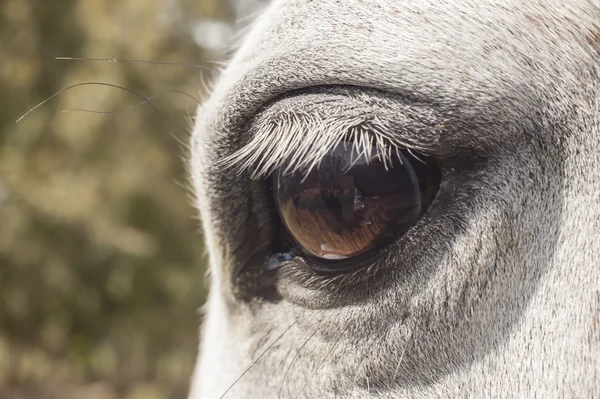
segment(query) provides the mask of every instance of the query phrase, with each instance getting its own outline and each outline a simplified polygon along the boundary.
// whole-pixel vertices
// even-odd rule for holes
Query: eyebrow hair
[[[250,124],[247,133],[250,139],[241,147],[222,160],[223,168],[232,168],[238,173],[248,172],[253,180],[266,177],[278,168],[283,168],[283,173],[289,174],[297,172],[307,173],[319,165],[328,152],[344,141],[352,146],[351,154],[364,159],[368,163],[376,159],[386,164],[403,149],[426,152],[439,132],[439,117],[427,108],[416,111],[396,98],[367,89],[323,88],[314,91],[305,91],[298,93],[291,93],[263,107]]]

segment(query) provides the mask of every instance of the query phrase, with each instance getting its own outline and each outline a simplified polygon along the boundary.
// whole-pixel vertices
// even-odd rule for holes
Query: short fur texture
[[[276,0],[255,20],[198,115],[192,140],[191,171],[210,256],[211,284],[198,362],[190,399],[233,398],[435,398],[491,397],[600,398],[600,3],[596,0],[443,0]],[[273,252],[278,232],[267,182],[262,178],[279,165],[315,166],[330,144],[353,129],[435,158],[444,173],[440,191],[428,211],[409,231],[350,276],[330,277],[317,275],[296,262],[285,263],[275,272],[265,272],[262,265]]]

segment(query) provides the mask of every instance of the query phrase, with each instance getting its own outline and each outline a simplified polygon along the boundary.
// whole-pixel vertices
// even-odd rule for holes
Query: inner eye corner
[[[374,254],[404,234],[427,210],[437,193],[441,178],[441,173],[433,157],[406,148],[390,147],[389,151],[397,152],[396,158],[381,154],[381,147],[371,146],[371,156],[367,158],[364,154],[358,156],[350,150],[353,144],[343,141],[325,155],[317,167],[307,172],[287,170],[289,166],[280,166],[268,176],[267,181],[277,227],[274,252],[303,258],[310,269],[319,273],[342,274],[352,269],[351,264],[363,264],[366,257]]]

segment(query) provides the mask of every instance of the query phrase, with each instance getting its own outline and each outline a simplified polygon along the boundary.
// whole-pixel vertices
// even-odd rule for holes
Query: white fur
[[[378,0],[276,0],[257,18],[199,113],[192,140],[191,171],[210,256],[211,291],[190,399],[218,399],[225,391],[230,398],[390,398],[485,397],[600,398],[600,4],[597,0],[410,1]],[[256,290],[244,291],[253,284],[251,275],[236,275],[239,266],[250,259],[240,254],[268,253],[273,228],[263,182],[258,179],[280,165],[314,167],[335,141],[357,125],[397,146],[420,149],[455,166],[430,213],[409,232],[410,241],[398,239],[381,265],[386,278],[372,277],[354,291],[343,291],[355,276],[328,280],[300,269],[282,267],[274,284],[279,300],[263,299]],[[472,157],[486,162],[464,165],[458,161]]]

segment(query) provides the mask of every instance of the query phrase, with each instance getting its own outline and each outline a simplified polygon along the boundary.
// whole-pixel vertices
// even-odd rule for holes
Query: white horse
[[[482,397],[599,398],[600,392],[600,5],[598,0],[274,0],[253,22],[198,115],[193,136],[190,167],[210,257],[211,287],[190,398],[395,398]]]

